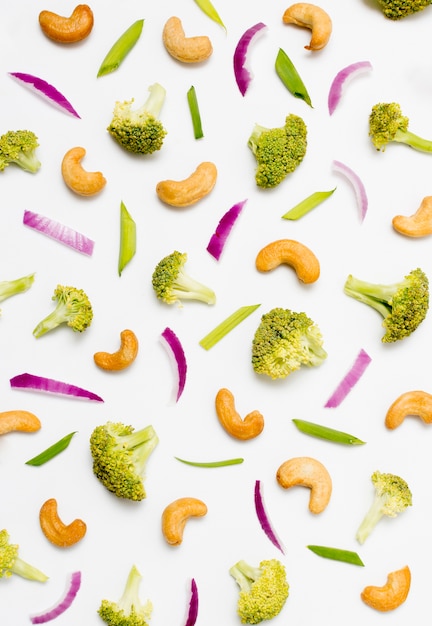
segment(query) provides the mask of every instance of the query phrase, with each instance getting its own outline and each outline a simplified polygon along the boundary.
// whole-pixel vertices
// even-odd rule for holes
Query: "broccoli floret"
[[[32,131],[26,130],[18,130],[14,131],[9,131],[0,136],[0,171],[4,171],[4,169],[12,163],[16,164],[25,171],[32,173],[36,173],[41,166],[36,154],[36,148],[39,146],[38,139]]]
[[[0,303],[10,297],[26,291],[31,287],[34,281],[34,274],[27,275],[13,280],[0,281]],[[1,308],[0,313],[1,315]]]
[[[216,300],[215,293],[208,287],[198,282],[186,273],[184,267],[187,261],[187,254],[175,251],[162,259],[155,267],[152,277],[152,283],[154,291],[159,299],[168,304],[181,303],[182,300],[195,300],[203,302],[207,304],[214,304]]]
[[[393,342],[403,339],[413,333],[425,318],[429,307],[429,282],[427,276],[420,268],[413,270],[400,281],[393,284],[376,284],[361,280],[349,275],[344,286],[344,292],[349,296],[372,307],[382,315],[385,332],[382,338],[382,342],[387,343]]]
[[[104,599],[101,603],[98,613],[102,620],[109,626],[147,626],[151,616],[153,608],[152,604],[149,599],[143,604],[139,597],[139,587],[142,577],[135,565],[130,570],[123,593],[119,601],[115,602]]]
[[[301,117],[291,114],[286,117],[284,127],[266,128],[256,123],[248,141],[248,145],[255,157],[257,165],[255,176],[257,186],[261,188],[272,188],[280,184],[286,176],[294,171],[302,161],[306,153],[307,143],[307,126]]]
[[[13,575],[17,575],[26,579],[40,582],[44,582],[49,579],[45,574],[31,565],[24,561],[19,556],[19,546],[15,544],[10,544],[10,537],[8,531],[4,529],[0,531],[0,578],[9,577]]]
[[[42,320],[38,324],[33,331],[33,335],[38,338],[60,325],[64,323],[71,327],[74,332],[84,332],[90,325],[93,318],[93,310],[89,298],[83,290],[68,286],[57,285],[52,298],[57,304],[54,310]]]
[[[390,473],[382,473],[376,471],[372,474],[371,478],[375,491],[374,499],[370,508],[359,527],[356,536],[359,543],[363,544],[383,516],[396,517],[408,507],[412,505],[412,494],[405,480],[398,476]]]
[[[385,17],[393,20],[397,20],[406,17],[424,9],[432,3],[432,0],[377,0]]]
[[[161,149],[167,132],[159,118],[160,113],[166,97],[166,91],[160,84],[156,83],[149,87],[150,95],[144,104],[136,110],[132,110],[133,100],[121,102],[116,102],[111,123],[107,129],[110,134],[124,149],[136,154],[150,154]]]
[[[369,118],[369,135],[375,148],[379,151],[384,152],[388,143],[393,142],[403,143],[418,151],[427,152],[432,152],[432,140],[424,139],[409,131],[409,118],[403,115],[400,105],[394,102],[392,103],[379,103],[373,106]]]
[[[90,439],[90,449],[93,461],[93,471],[95,475],[106,488],[118,497],[136,501],[142,500],[147,497],[144,485],[144,475],[148,459],[159,441],[157,434],[151,425],[136,431],[132,426],[117,422],[108,422],[93,429]]]
[[[237,607],[238,614],[243,624],[257,624],[264,620],[269,620],[277,616],[281,611],[289,595],[289,587],[284,566],[278,559],[262,560],[258,567],[251,566],[242,559],[230,568],[229,573],[235,580],[240,588]]]
[[[260,324],[255,333],[252,344],[252,365],[255,372],[269,376],[273,379],[284,378],[302,366],[318,366],[326,359],[327,353],[323,347],[323,340],[321,332],[317,325],[303,312],[298,313],[288,309],[275,308],[262,315]]]

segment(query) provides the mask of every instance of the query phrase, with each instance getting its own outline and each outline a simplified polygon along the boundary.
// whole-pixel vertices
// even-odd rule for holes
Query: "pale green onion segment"
[[[208,350],[211,348],[224,337],[239,324],[257,309],[261,304],[249,305],[241,307],[232,314],[207,334],[204,338],[199,341],[199,343],[204,349]]]
[[[38,466],[42,465],[56,456],[63,451],[68,447],[73,436],[75,435],[77,431],[74,431],[64,437],[52,445],[36,456],[26,462],[27,465]]]
[[[199,139],[204,137],[200,112],[195,87],[192,85],[187,93],[187,99],[191,116],[194,134],[195,139]]]
[[[105,57],[97,73],[97,77],[103,76],[117,70],[118,68],[125,58],[135,45],[140,37],[143,29],[144,19],[141,19],[134,22],[119,38],[113,45]]]
[[[364,566],[363,562],[357,553],[353,551],[330,547],[325,546],[313,545],[308,545],[307,548],[319,556],[325,558],[344,562],[360,566]]]
[[[243,463],[244,459],[242,458],[235,458],[217,461],[209,462],[205,462],[189,461],[175,456],[175,459],[185,464],[196,467],[208,468],[212,468],[229,466]]]
[[[290,92],[293,96],[304,100],[308,105],[312,107],[310,96],[299,74],[291,60],[282,48],[280,48],[276,57],[275,66],[276,72],[284,85]]]
[[[325,200],[331,196],[337,188],[335,187],[334,189],[327,191],[315,192],[304,199],[283,215],[282,216],[283,219],[292,220],[296,220],[302,217],[315,208]]]
[[[292,420],[298,429],[305,434],[337,443],[348,445],[363,445],[365,442],[354,436],[345,432],[341,431],[308,421],[297,419]]]
[[[195,0],[196,3],[203,12],[211,19],[222,27],[226,32],[226,27],[219,15],[213,4],[208,0]]]
[[[135,255],[136,251],[136,226],[135,222],[131,216],[123,202],[121,202],[120,209],[120,244],[119,249],[118,272],[120,277],[123,270]]]

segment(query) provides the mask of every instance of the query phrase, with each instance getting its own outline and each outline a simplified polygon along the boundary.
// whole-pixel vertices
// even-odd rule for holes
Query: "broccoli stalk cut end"
[[[139,595],[139,588],[142,578],[142,576],[134,564],[131,569],[128,576],[123,593],[118,602],[114,602],[104,599],[99,608],[98,613],[102,620],[109,626],[147,626],[151,616],[153,608],[152,604],[149,599],[144,603],[141,602]]]

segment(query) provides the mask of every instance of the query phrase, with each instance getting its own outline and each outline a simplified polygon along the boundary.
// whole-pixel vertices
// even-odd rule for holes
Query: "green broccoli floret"
[[[70,286],[57,285],[52,298],[57,304],[54,310],[42,320],[38,324],[33,331],[33,335],[38,338],[60,325],[64,323],[71,327],[74,332],[84,332],[90,325],[93,318],[93,309],[87,294],[81,289]]]
[[[393,20],[397,20],[406,17],[424,9],[432,3],[432,0],[377,0],[385,17]]]
[[[255,372],[269,376],[273,379],[284,378],[302,366],[318,366],[326,359],[327,353],[323,347],[323,340],[321,332],[317,325],[303,312],[298,313],[288,309],[275,308],[262,315],[260,324],[255,333],[252,344],[252,365]]]
[[[375,491],[374,499],[370,508],[359,527],[356,536],[359,543],[363,544],[383,516],[396,517],[408,507],[412,505],[412,494],[405,480],[398,476],[390,473],[382,473],[376,471],[372,474],[371,478]]]
[[[392,142],[396,142],[405,144],[416,150],[424,152],[432,152],[432,140],[424,139],[409,131],[409,118],[403,115],[400,104],[393,102],[391,103],[379,103],[373,106],[369,118],[369,135],[375,148],[379,151],[384,152],[388,143]]]
[[[256,123],[248,141],[248,145],[255,157],[257,165],[255,176],[257,186],[261,188],[272,188],[278,185],[300,165],[306,153],[307,145],[307,126],[301,117],[291,114],[286,117],[284,127],[266,128]]]
[[[109,626],[147,626],[151,616],[153,608],[152,604],[149,599],[143,604],[139,597],[139,588],[142,577],[135,565],[131,567],[122,596],[119,601],[115,602],[104,599],[101,603],[98,613],[102,620]]]
[[[90,439],[90,449],[93,461],[93,471],[95,475],[106,488],[118,497],[136,501],[146,499],[146,492],[144,486],[144,475],[148,459],[159,441],[157,434],[151,425],[136,431],[132,426],[117,422],[108,422],[93,429]]]
[[[269,620],[277,616],[281,611],[289,595],[289,587],[284,566],[278,559],[262,560],[258,567],[251,566],[242,559],[230,568],[229,573],[235,580],[240,588],[237,607],[238,614],[243,624],[257,624],[264,620]]]
[[[15,544],[10,544],[10,537],[8,531],[4,529],[0,531],[0,578],[9,577],[13,575],[17,575],[26,579],[40,582],[44,582],[49,579],[45,574],[31,565],[21,559],[18,554],[19,552],[19,546]]]
[[[425,318],[429,307],[429,282],[427,276],[420,268],[413,270],[401,280],[393,284],[376,284],[361,280],[349,275],[344,286],[344,292],[349,296],[372,307],[382,315],[385,332],[382,338],[382,342],[387,343],[393,342],[403,339],[413,333]]]
[[[38,139],[32,131],[26,130],[18,130],[14,131],[9,131],[0,136],[0,171],[4,171],[4,169],[12,163],[16,164],[25,171],[32,173],[36,173],[41,166],[36,154],[36,148],[39,146]]]
[[[136,110],[132,110],[133,100],[121,102],[116,102],[111,123],[107,129],[110,134],[124,149],[136,154],[150,154],[161,149],[167,132],[159,118],[160,113],[166,97],[166,91],[160,84],[156,83],[149,87],[150,95],[144,104]]]
[[[181,303],[182,300],[195,300],[203,302],[207,304],[214,304],[216,300],[215,294],[211,289],[195,280],[186,273],[184,267],[187,261],[187,254],[175,251],[162,259],[155,267],[152,277],[152,283],[154,291],[159,299],[168,304]]]
[[[34,281],[34,273],[12,280],[0,281],[0,303],[10,297],[26,291],[31,287]],[[0,311],[1,314],[1,308]]]

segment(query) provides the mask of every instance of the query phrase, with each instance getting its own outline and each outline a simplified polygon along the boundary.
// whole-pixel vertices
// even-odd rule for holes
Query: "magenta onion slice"
[[[273,529],[272,525],[266,511],[263,498],[262,492],[261,481],[257,479],[255,483],[254,495],[255,507],[258,519],[263,530],[269,539],[273,544],[276,547],[284,554],[284,550],[282,545]]]
[[[364,373],[367,367],[371,361],[371,357],[367,354],[365,350],[361,349],[358,354],[352,366],[325,404],[325,408],[334,408],[340,405],[345,398]]]
[[[229,235],[247,200],[242,201],[237,203],[230,208],[223,216],[219,222],[217,227],[210,240],[206,249],[216,260],[219,260]]]
[[[336,75],[331,84],[328,96],[328,107],[330,115],[332,115],[340,101],[342,96],[343,89],[349,78],[350,80],[359,74],[372,69],[372,64],[368,61],[360,61],[349,65],[340,70]]]
[[[23,373],[10,378],[10,384],[12,388],[28,389],[62,395],[72,396],[72,397],[100,402],[104,402],[102,398],[96,394],[80,387],[53,379],[27,373]]]
[[[73,229],[54,220],[46,216],[25,209],[23,219],[23,224],[51,238],[84,254],[91,256],[94,248],[94,241]]]
[[[355,172],[345,164],[339,161],[335,160],[333,162],[333,167],[335,171],[341,173],[350,182],[354,189],[356,198],[360,213],[361,221],[363,221],[366,215],[368,208],[368,199],[364,184],[356,172]]]
[[[166,345],[169,349],[169,353],[174,357],[177,375],[177,380],[176,403],[180,398],[184,389],[186,381],[187,369],[187,364],[185,354],[181,343],[178,337],[173,330],[168,327],[161,333],[161,337]]]
[[[31,74],[19,72],[9,72],[9,75],[14,78],[23,85],[42,97],[50,103],[55,105],[62,110],[67,112],[75,117],[80,118],[80,116],[65,96],[52,85],[43,79]]]
[[[33,614],[30,618],[32,624],[41,624],[46,623],[56,618],[67,610],[72,604],[81,586],[81,571],[76,571],[71,574],[66,590],[61,598],[53,607],[38,614]]]
[[[198,615],[199,601],[198,590],[195,579],[192,577],[191,584],[191,592],[190,597],[189,608],[186,623],[185,621],[185,626],[194,626],[196,623]]]
[[[258,35],[264,33],[267,27],[264,23],[260,22],[246,30],[239,40],[235,49],[233,60],[234,72],[236,82],[242,95],[244,96],[249,86],[253,76],[248,66],[248,54],[251,43],[256,39]]]

